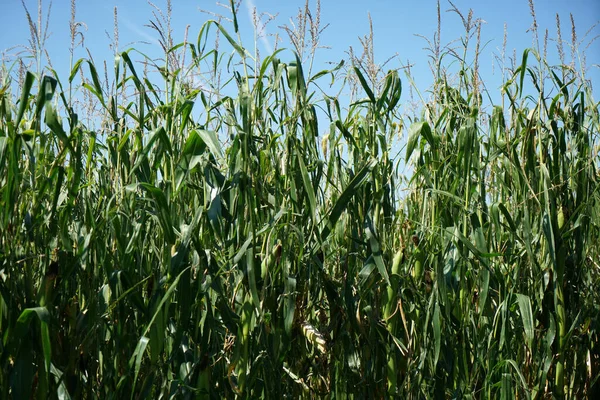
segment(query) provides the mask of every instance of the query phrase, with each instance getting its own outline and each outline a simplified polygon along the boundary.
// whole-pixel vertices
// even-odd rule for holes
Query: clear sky
[[[376,62],[381,62],[398,53],[385,69],[398,68],[409,60],[414,66],[412,70],[419,89],[426,90],[431,82],[425,40],[415,35],[432,38],[437,28],[437,4],[435,0],[397,1],[387,0],[357,1],[321,0],[321,22],[330,26],[323,32],[321,43],[331,48],[319,51],[315,72],[326,66],[325,62],[340,62],[350,45],[358,52],[361,46],[358,39],[369,32],[368,13],[372,18],[373,24]],[[108,34],[113,35],[113,8],[118,7],[119,37],[120,49],[124,50],[131,43],[143,41],[156,44],[133,44],[137,48],[151,55],[160,56],[160,49],[156,43],[157,33],[146,26],[153,17],[153,8],[144,0],[79,0],[76,19],[86,24],[84,45],[89,49],[96,62],[113,59]],[[501,82],[499,66],[493,66],[494,54],[499,54],[502,47],[505,23],[507,27],[509,56],[516,48],[517,60],[521,58],[524,49],[532,45],[532,33],[527,31],[533,25],[528,0],[454,0],[455,4],[465,17],[473,8],[473,16],[484,20],[481,41],[484,46],[480,63],[480,73],[489,90],[495,92]],[[571,24],[570,13],[576,24],[578,40],[583,40],[583,48],[600,32],[599,25],[584,38],[586,31],[600,20],[600,0],[535,0],[535,8],[540,38],[543,45],[544,30],[549,29],[548,56],[550,64],[559,64],[556,49],[556,13],[560,15],[563,39],[567,41],[566,52],[570,59]],[[54,67],[65,80],[68,76],[70,0],[55,0],[52,4],[49,28],[51,35],[46,46]],[[278,15],[267,27],[267,33],[283,32],[278,27],[288,23],[304,4],[304,0],[243,0],[239,15],[239,19],[246,47],[252,47],[253,37],[249,12],[254,6],[260,11]],[[0,49],[9,60],[21,49],[16,46],[28,43],[29,29],[21,0],[0,0],[0,12],[3,22],[0,28]],[[188,24],[190,39],[195,39],[202,25],[210,16],[199,11],[200,8],[225,14],[226,10],[215,5],[215,0],[174,0],[172,22],[175,43],[183,41],[185,28]],[[461,19],[456,13],[447,12],[452,6],[447,0],[441,2],[441,43],[445,44],[464,35]],[[595,40],[587,50],[588,79],[600,87],[600,40]],[[37,20],[37,0],[24,0],[33,18]],[[273,45],[273,38],[269,36],[259,44],[262,55]],[[86,51],[80,47],[76,52],[75,58],[86,57]],[[165,10],[167,0],[155,0],[155,5]],[[43,0],[44,20],[49,1]],[[310,6],[314,14],[316,0],[310,0]],[[597,86],[594,91],[598,98]]]

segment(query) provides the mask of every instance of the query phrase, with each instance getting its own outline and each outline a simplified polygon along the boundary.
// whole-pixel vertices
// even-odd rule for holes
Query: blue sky
[[[437,3],[433,0],[409,1],[376,0],[368,1],[347,0],[343,1],[321,0],[321,21],[330,25],[323,33],[321,43],[329,47],[318,52],[314,72],[327,66],[326,62],[340,62],[350,45],[358,52],[361,46],[358,39],[369,32],[368,13],[373,20],[376,61],[380,63],[397,53],[398,57],[387,64],[386,69],[397,68],[411,60],[413,76],[419,89],[425,91],[431,82],[425,40],[414,35],[421,35],[432,38],[437,28]],[[106,0],[102,1],[78,1],[76,20],[86,24],[84,45],[90,50],[97,64],[105,59],[112,65],[112,53],[106,32],[113,34],[113,10],[116,5],[118,10],[120,50],[124,50],[131,43],[143,52],[158,57],[161,53],[156,41],[157,34],[145,26],[152,17],[153,8],[144,0]],[[532,24],[528,0],[483,1],[469,0],[457,0],[453,2],[466,16],[472,8],[475,17],[484,20],[481,39],[484,46],[480,62],[481,74],[490,91],[495,92],[501,83],[499,65],[493,66],[494,54],[499,54],[502,46],[505,22],[508,30],[508,52],[511,56],[514,48],[519,60],[524,49],[532,45],[532,33],[527,31]],[[550,64],[558,64],[556,47],[556,12],[561,18],[563,40],[570,42],[571,12],[576,24],[578,39],[583,39],[586,31],[600,20],[600,0],[536,0],[535,6],[540,38],[542,43],[545,29],[549,30],[548,56]],[[61,77],[69,77],[69,32],[70,0],[55,0],[52,5],[49,28],[51,35],[46,45],[54,67]],[[267,27],[267,34],[282,33],[278,26],[287,24],[304,4],[304,0],[244,0],[238,17],[246,47],[252,47],[253,37],[249,11],[255,6],[260,11],[278,15]],[[9,60],[20,51],[19,44],[28,44],[29,30],[21,0],[0,0],[3,22],[0,32],[0,49]],[[185,27],[189,25],[190,39],[196,37],[202,25],[210,16],[199,11],[200,8],[225,14],[226,10],[215,5],[214,0],[177,1],[173,2],[172,23],[175,43],[183,41]],[[441,2],[441,44],[460,38],[464,30],[459,16],[449,11],[451,4],[446,0]],[[600,86],[600,68],[591,66],[600,64],[600,40],[595,40],[587,50],[588,77],[596,86]],[[260,51],[264,56],[273,45],[273,38],[269,36],[260,42]],[[37,0],[24,0],[33,18],[37,20]],[[600,25],[589,34],[583,45],[600,33]],[[85,49],[78,47],[75,58],[86,57]],[[166,0],[154,0],[157,7],[166,8]],[[49,1],[43,0],[44,18]],[[315,0],[311,0],[310,5],[314,12]],[[135,42],[152,42],[147,45]],[[568,46],[565,53],[570,57]],[[406,90],[403,95],[406,102]]]

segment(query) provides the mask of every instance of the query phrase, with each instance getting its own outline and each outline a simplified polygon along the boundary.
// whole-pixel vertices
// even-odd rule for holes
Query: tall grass
[[[160,34],[164,57],[160,62],[145,58],[132,49],[120,51],[116,34],[112,85],[89,57],[72,62],[71,74],[62,81],[50,67],[25,72],[20,85],[4,65],[0,97],[0,389],[2,398],[257,398],[387,398],[473,397],[478,398],[592,398],[599,393],[600,256],[599,115],[584,71],[567,64],[550,66],[539,47],[525,50],[518,65],[506,69],[501,105],[483,107],[485,92],[478,73],[480,22],[455,10],[466,25],[462,49],[440,46],[438,32],[432,48],[435,82],[431,98],[415,116],[402,115],[403,81],[398,71],[378,69],[372,58],[372,36],[364,39],[366,57],[356,56],[332,69],[308,74],[320,31],[307,6],[299,16],[306,25],[302,30],[285,30],[295,41],[295,52],[280,49],[262,59],[244,45],[238,25],[236,3],[231,0],[231,25],[223,17],[204,23],[196,39],[174,44],[170,28],[170,7],[151,24]],[[331,77],[361,95],[347,106],[344,98],[321,89]],[[414,164],[414,174],[407,180],[398,173],[398,163]],[[409,126],[400,157],[393,148],[405,126]],[[445,69],[443,59],[458,67],[456,76]],[[78,36],[73,16],[72,37]]]

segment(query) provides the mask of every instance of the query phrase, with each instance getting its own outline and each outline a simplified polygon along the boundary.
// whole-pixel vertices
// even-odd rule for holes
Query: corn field
[[[18,71],[18,64],[2,64],[0,79],[0,397],[13,399],[236,398],[499,398],[503,399],[594,398],[600,394],[600,157],[600,118],[590,83],[575,64],[549,65],[540,46],[523,50],[493,97],[501,100],[494,105],[478,79],[476,43],[465,40],[459,52],[435,47],[434,84],[415,112],[402,112],[412,80],[407,69],[372,69],[356,56],[313,74],[311,59],[298,48],[277,49],[262,59],[242,41],[235,2],[230,1],[231,20],[209,20],[195,37],[175,45],[169,31],[159,31],[164,58],[154,61],[133,48],[117,52],[107,73],[89,57],[71,60],[71,76],[60,77],[51,67],[41,65],[41,50],[30,69]],[[481,27],[468,19],[466,39]],[[346,89],[328,90],[332,81]]]

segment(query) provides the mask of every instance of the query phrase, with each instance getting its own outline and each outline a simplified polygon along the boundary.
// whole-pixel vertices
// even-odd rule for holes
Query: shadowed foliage
[[[114,83],[105,82],[91,59],[72,60],[71,76],[60,79],[50,67],[24,72],[20,82],[3,72],[0,93],[0,392],[1,398],[321,398],[594,398],[599,392],[600,257],[599,118],[589,83],[569,65],[549,66],[538,48],[525,50],[519,64],[507,71],[499,105],[485,106],[477,64],[467,60],[469,40],[463,40],[464,54],[434,42],[435,80],[431,97],[415,115],[400,114],[404,80],[396,69],[385,72],[355,55],[331,69],[312,74],[312,61],[292,50],[277,50],[262,60],[242,44],[233,0],[231,26],[214,19],[204,24],[196,40],[173,45],[167,18],[152,24],[161,34],[164,59],[156,61],[115,44]],[[332,79],[359,94],[356,98],[325,94]],[[466,37],[478,36],[481,24],[468,16]],[[399,163],[415,166],[409,180],[399,174]],[[446,56],[458,71],[453,75],[442,66]],[[372,34],[363,41],[372,51]]]

